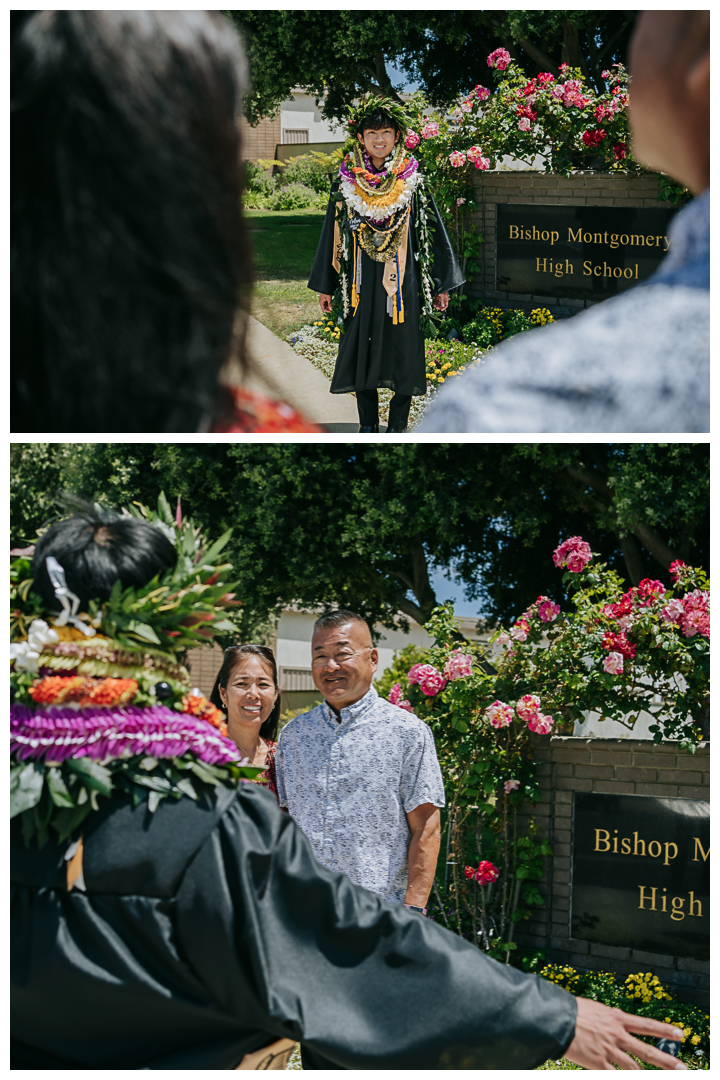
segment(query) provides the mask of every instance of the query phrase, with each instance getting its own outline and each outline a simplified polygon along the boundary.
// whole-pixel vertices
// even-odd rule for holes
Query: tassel
[[[397,325],[398,321],[397,302],[397,294],[393,294],[393,325]]]
[[[351,301],[354,316],[359,304],[359,294],[357,288],[358,264],[358,246],[356,233],[353,233],[353,244],[354,254],[353,275]]]
[[[400,280],[399,259],[396,254],[396,262],[398,286],[397,290],[399,307],[399,312],[398,323],[404,323],[404,307],[402,301],[402,290]]]

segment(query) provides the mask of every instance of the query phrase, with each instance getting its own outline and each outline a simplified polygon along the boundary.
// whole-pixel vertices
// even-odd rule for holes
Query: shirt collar
[[[669,229],[670,249],[652,280],[660,282],[669,279],[675,279],[680,283],[709,288],[710,212],[710,194],[708,189],[689,203],[674,217]]]
[[[340,724],[347,726],[363,715],[375,705],[379,696],[372,684],[367,693],[359,700],[353,704],[340,710]],[[321,707],[325,719],[332,722],[333,725],[337,726],[336,714],[324,700]]]

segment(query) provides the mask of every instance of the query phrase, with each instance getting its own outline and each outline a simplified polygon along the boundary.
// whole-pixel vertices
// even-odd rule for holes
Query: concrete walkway
[[[326,431],[356,433],[358,428],[356,399],[351,394],[333,395],[329,393],[330,382],[321,372],[255,318],[249,317],[247,349],[253,365],[253,374],[242,383],[249,389],[262,391],[297,408],[306,419],[323,427]],[[232,373],[227,373],[231,383],[237,380]]]

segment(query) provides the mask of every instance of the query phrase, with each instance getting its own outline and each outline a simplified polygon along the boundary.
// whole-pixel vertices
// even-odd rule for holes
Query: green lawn
[[[256,279],[253,302],[253,315],[283,340],[289,332],[320,317],[316,294],[306,287],[322,227],[325,211],[281,211],[247,210],[246,214],[255,259]]]

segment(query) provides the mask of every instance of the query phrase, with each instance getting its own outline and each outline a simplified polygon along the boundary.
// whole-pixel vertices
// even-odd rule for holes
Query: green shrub
[[[298,157],[290,158],[279,179],[282,186],[297,183],[304,185],[310,188],[317,194],[329,195],[331,180],[323,162],[311,154],[306,154]]]
[[[302,209],[307,208],[317,202],[318,196],[316,192],[308,186],[298,182],[293,182],[274,191],[267,199],[267,207],[275,211]]]
[[[270,195],[275,190],[275,183],[271,176],[256,163],[246,160],[244,170],[244,183],[246,196],[251,193],[262,196]]]

